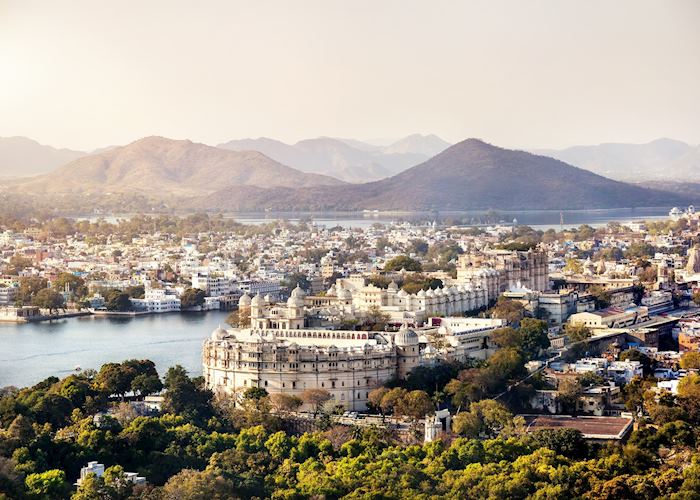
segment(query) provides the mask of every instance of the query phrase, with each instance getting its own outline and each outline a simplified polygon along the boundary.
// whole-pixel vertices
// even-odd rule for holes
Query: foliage
[[[109,311],[125,312],[131,310],[131,303],[129,299],[129,295],[117,289],[109,289],[104,292],[103,296],[105,300],[105,308]]]
[[[201,306],[205,303],[206,292],[200,289],[194,288],[189,288],[184,291],[180,297],[181,307],[184,309]]]
[[[694,351],[690,351],[685,353],[681,356],[680,363],[680,367],[684,369],[700,369],[700,352]]]
[[[384,271],[399,271],[403,270],[410,271],[414,271],[418,272],[422,271],[422,267],[420,262],[405,255],[401,255],[393,258],[386,262],[384,267]]]
[[[32,305],[40,308],[47,309],[51,312],[64,307],[64,299],[61,294],[51,289],[46,288],[38,291],[32,298]]]
[[[517,325],[524,316],[525,308],[521,302],[509,299],[501,295],[498,299],[494,307],[490,311],[490,315],[495,318],[504,319],[509,325]]]

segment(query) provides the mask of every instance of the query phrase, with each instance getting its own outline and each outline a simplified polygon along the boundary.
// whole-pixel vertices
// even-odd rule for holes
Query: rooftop
[[[525,419],[528,432],[533,432],[540,429],[549,429],[568,428],[580,431],[585,439],[614,440],[620,440],[625,438],[632,428],[633,421],[633,417],[607,417],[585,416],[551,415],[522,415]]]

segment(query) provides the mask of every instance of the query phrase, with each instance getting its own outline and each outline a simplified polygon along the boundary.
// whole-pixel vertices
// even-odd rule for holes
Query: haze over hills
[[[67,149],[59,149],[41,144],[34,140],[24,137],[8,137],[0,139],[0,176],[7,177],[29,176],[44,173],[86,155],[88,153]]]
[[[700,180],[700,147],[694,147],[686,143],[671,139],[663,138],[642,144],[610,143],[586,146],[576,146],[561,150],[533,150],[535,153],[553,157],[575,166],[615,179],[635,182],[651,180],[671,180],[686,181]]]
[[[209,193],[228,185],[263,186],[267,188],[288,187],[298,188],[320,185],[339,185],[343,182],[330,177],[301,172],[281,164],[256,151],[238,152],[225,150],[185,140],[175,140],[159,137],[147,137],[124,146],[109,149],[104,152],[79,158],[47,174],[19,182],[17,186],[29,192],[58,193],[133,193],[156,197],[173,196],[195,196]]]
[[[351,139],[339,139],[324,137],[303,140],[291,145],[272,139],[267,138],[232,140],[217,146],[222,148],[238,151],[252,150],[260,152],[279,162],[304,171],[332,176],[350,182],[359,183],[382,179],[398,173],[427,159],[448,147],[448,143],[434,135],[423,136],[417,133],[387,146],[378,146]]]
[[[689,203],[689,197],[611,180],[552,158],[497,147],[476,139],[468,139],[453,146],[425,162],[389,178],[370,183],[310,188],[306,189],[242,190],[238,188],[225,188],[198,202],[200,207],[206,205],[219,209],[242,210],[266,209],[283,210],[357,210],[368,209],[391,210],[462,210],[491,208],[504,209],[569,209],[659,206]]]

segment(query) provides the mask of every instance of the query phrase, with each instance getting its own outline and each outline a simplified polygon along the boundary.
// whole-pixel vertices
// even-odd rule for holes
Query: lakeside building
[[[286,303],[275,303],[258,295],[251,299],[248,295],[241,296],[240,308],[250,307],[250,328],[230,329],[217,328],[203,344],[202,362],[206,386],[215,391],[238,393],[252,387],[264,388],[270,393],[282,392],[300,396],[306,389],[322,389],[328,391],[336,403],[355,411],[366,410],[369,392],[374,388],[394,378],[404,379],[413,368],[422,365],[430,365],[441,359],[465,360],[468,356],[486,360],[495,348],[490,341],[491,332],[502,325],[502,320],[475,318],[433,318],[426,328],[415,330],[403,327],[396,332],[374,332],[309,328],[305,326],[310,312],[304,307],[306,297],[301,289],[297,286]]]
[[[176,312],[181,310],[181,303],[175,290],[157,289],[146,287],[143,299],[130,299],[133,309],[139,312],[161,313],[172,312]]]
[[[232,287],[231,280],[225,276],[208,273],[196,272],[192,274],[192,288],[196,288],[202,290],[210,297],[218,297],[228,295],[232,292]]]

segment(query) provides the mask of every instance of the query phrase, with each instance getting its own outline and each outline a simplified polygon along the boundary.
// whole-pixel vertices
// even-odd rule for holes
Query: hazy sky
[[[414,132],[435,133],[452,142],[475,136],[503,146],[530,148],[606,142],[642,142],[663,136],[700,143],[700,0],[464,1],[298,0],[264,1],[57,1],[0,0],[0,136],[25,135],[54,146],[91,149],[155,134],[215,144],[233,138],[267,136],[289,141],[322,135],[363,139],[400,137]]]

